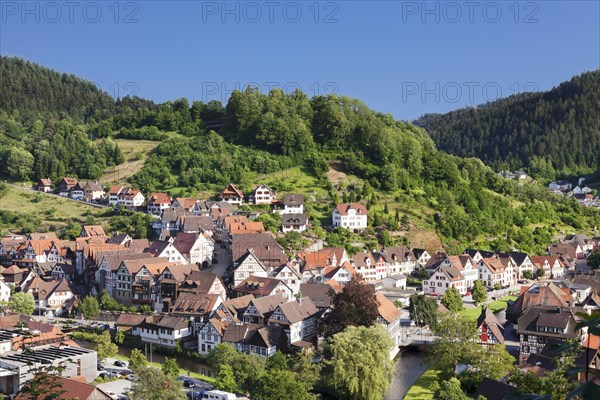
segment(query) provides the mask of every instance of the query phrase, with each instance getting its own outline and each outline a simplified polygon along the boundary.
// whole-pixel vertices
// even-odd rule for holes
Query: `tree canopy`
[[[33,295],[29,293],[17,292],[12,295],[9,300],[8,304],[8,308],[12,313],[18,314],[31,315],[35,309],[35,301]]]

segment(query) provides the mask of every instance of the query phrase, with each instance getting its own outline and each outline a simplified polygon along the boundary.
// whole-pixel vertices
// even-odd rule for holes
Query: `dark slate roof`
[[[333,290],[330,285],[325,284],[321,283],[301,283],[300,286],[300,293],[304,296],[310,298],[313,303],[316,307],[323,308],[327,308],[331,306],[332,302]]]
[[[282,198],[281,202],[285,205],[299,205],[304,203],[304,195],[300,194],[287,194],[282,197]]]
[[[285,225],[306,225],[308,221],[308,216],[305,214],[283,214],[282,217],[282,224]]]
[[[520,252],[510,252],[510,255],[517,264],[518,265],[520,266],[525,260],[528,256],[528,254]]]
[[[560,338],[574,338],[578,335],[575,330],[575,326],[577,322],[577,318],[572,310],[559,307],[530,307],[518,320],[518,333],[529,332],[533,334],[544,336]],[[566,329],[566,333],[559,333],[539,331],[537,327],[549,327]]]
[[[506,396],[515,393],[517,390],[517,388],[513,386],[487,378],[483,378],[481,383],[474,394],[473,393],[473,398],[478,398],[476,397],[482,396],[488,400],[502,400]]]

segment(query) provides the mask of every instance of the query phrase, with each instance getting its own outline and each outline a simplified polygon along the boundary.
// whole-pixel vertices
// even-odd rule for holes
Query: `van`
[[[206,391],[203,396],[203,399],[216,400],[236,400],[237,398],[235,394],[219,390],[209,390],[211,391]]]

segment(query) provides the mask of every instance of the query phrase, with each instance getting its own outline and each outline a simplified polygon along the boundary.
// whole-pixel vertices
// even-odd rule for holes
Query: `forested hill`
[[[563,172],[580,168],[596,168],[600,163],[600,70],[579,75],[547,92],[519,94],[478,107],[462,109],[444,114],[427,114],[414,122],[427,130],[439,148],[462,157],[477,157],[498,169],[530,167],[534,176],[538,169],[549,169],[552,176],[552,169]]]

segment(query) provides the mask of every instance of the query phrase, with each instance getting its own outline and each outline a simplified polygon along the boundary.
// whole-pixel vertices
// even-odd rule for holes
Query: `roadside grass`
[[[502,298],[491,302],[488,305],[493,313],[496,313],[507,308],[508,306],[508,301],[513,301],[518,298],[515,296],[506,296]],[[472,320],[476,320],[478,318],[482,311],[481,305],[473,308],[464,308],[461,312],[461,314],[467,317]]]
[[[420,376],[413,386],[412,386],[404,397],[404,400],[434,400],[434,393],[433,388],[438,380],[439,371],[432,369],[428,369]]]

